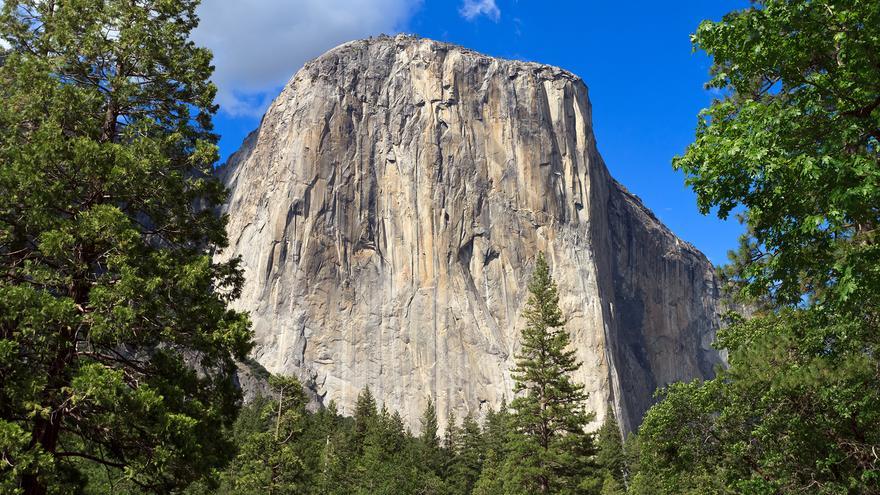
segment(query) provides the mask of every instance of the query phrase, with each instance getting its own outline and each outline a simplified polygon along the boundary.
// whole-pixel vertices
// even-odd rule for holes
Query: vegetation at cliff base
[[[361,391],[351,417],[340,416],[334,403],[312,414],[306,413],[306,400],[300,384],[292,379],[272,378],[272,396],[260,398],[243,410],[233,431],[240,447],[238,456],[221,475],[219,493],[386,494],[518,494],[549,493],[610,495],[622,491],[622,470],[620,432],[612,415],[602,430],[600,447],[586,428],[593,416],[584,409],[587,396],[570,376],[579,366],[573,356],[558,303],[558,294],[545,258],[537,257],[524,313],[528,322],[514,375],[519,393],[510,405],[488,411],[482,425],[471,413],[459,421],[450,413],[442,441],[434,402],[429,399],[420,421],[421,432],[416,437],[408,431],[399,415],[378,405],[369,387]],[[204,488],[192,487],[194,494]]]

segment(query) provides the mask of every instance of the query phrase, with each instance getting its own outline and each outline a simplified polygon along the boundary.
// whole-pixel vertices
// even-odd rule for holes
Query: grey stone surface
[[[253,357],[271,372],[293,374],[312,381],[324,402],[334,398],[343,413],[350,413],[358,392],[366,385],[390,408],[398,409],[415,431],[427,397],[434,397],[442,425],[450,412],[480,416],[512,394],[511,372],[523,322],[520,314],[536,253],[545,252],[560,289],[561,304],[582,368],[576,379],[585,384],[599,422],[611,402],[627,432],[637,426],[657,386],[676,380],[710,376],[720,356],[709,346],[718,325],[717,285],[711,265],[701,253],[672,234],[637,199],[611,178],[595,146],[587,87],[578,77],[556,67],[488,57],[453,45],[402,35],[345,43],[304,66],[287,85],[251,135],[220,173],[231,192],[226,208],[231,246],[220,257],[241,256],[247,279],[238,307],[251,312],[257,343]]]

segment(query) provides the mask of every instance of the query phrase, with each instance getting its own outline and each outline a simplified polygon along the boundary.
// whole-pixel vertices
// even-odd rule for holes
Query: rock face
[[[238,307],[251,312],[257,343],[253,357],[270,371],[310,379],[325,401],[334,398],[343,413],[351,413],[358,392],[367,385],[389,408],[398,409],[415,431],[427,398],[434,397],[442,425],[450,413],[480,415],[512,395],[511,373],[523,321],[520,315],[536,253],[544,251],[558,284],[568,329],[583,367],[576,378],[585,384],[598,422],[612,403],[625,432],[637,427],[657,387],[672,381],[710,376],[720,356],[709,346],[718,325],[716,287],[712,266],[701,253],[677,238],[632,195],[611,178],[596,148],[586,85],[577,77],[556,67],[492,58],[452,45],[403,35],[346,43],[302,67],[272,104],[260,125],[220,172],[231,191],[228,203],[230,248],[220,256],[241,256],[247,279]]]

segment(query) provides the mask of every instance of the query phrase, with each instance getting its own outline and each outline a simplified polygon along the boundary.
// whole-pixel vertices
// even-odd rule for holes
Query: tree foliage
[[[585,410],[586,395],[583,385],[574,382],[570,376],[581,367],[575,357],[558,303],[558,292],[543,254],[539,254],[529,287],[530,294],[523,312],[527,324],[522,333],[521,348],[512,374],[515,381],[515,390],[519,395],[511,402],[512,424],[516,434],[512,436],[505,482],[525,493],[576,493],[582,488],[579,484],[592,475],[591,457],[594,453],[593,437],[584,430],[595,414]]]
[[[603,486],[601,494],[606,495],[621,494],[625,493],[625,477],[627,470],[627,465],[620,428],[612,409],[609,405],[606,413],[605,420],[596,435],[597,451],[596,460],[602,471]]]
[[[723,272],[742,301],[757,311],[747,317],[730,315],[730,326],[720,333],[716,345],[729,351],[729,366],[710,381],[671,385],[664,393],[664,400],[650,410],[640,430],[640,470],[629,489],[635,493],[851,494],[880,493],[880,429],[880,335],[878,307],[880,284],[877,236],[880,188],[880,4],[870,1],[767,0],[699,27],[693,42],[713,57],[711,86],[726,94],[701,113],[696,140],[674,164],[685,172],[704,213],[716,206],[722,218],[739,207],[748,229],[740,249]]]
[[[0,446],[0,491],[7,493],[69,493],[96,475],[113,482],[113,491],[170,491],[206,474],[232,454],[230,442],[217,432],[232,424],[239,396],[232,383],[233,356],[243,357],[249,348],[250,334],[246,316],[227,310],[227,302],[237,295],[242,278],[234,263],[214,264],[209,250],[225,247],[224,219],[213,212],[224,196],[223,186],[210,175],[218,154],[210,122],[214,112],[211,55],[188,40],[197,23],[196,1],[124,0],[6,0],[0,15],[0,36],[11,45],[0,71]]]
[[[872,0],[772,0],[756,2],[752,8],[726,15],[721,22],[704,21],[693,37],[694,46],[713,56],[712,77],[707,85],[728,94],[700,114],[695,142],[673,164],[685,172],[703,213],[716,206],[722,219],[737,207],[745,208],[748,225],[754,240],[750,262],[744,265],[741,275],[749,282],[747,289],[753,296],[771,292],[784,304],[799,303],[805,294],[827,304],[860,305],[868,299],[875,305],[880,286],[880,249],[877,240],[880,211],[880,72],[878,65],[880,42],[880,7]]]

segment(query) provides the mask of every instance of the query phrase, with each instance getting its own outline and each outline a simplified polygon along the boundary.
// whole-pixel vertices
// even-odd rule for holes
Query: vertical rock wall
[[[637,427],[656,387],[672,380],[709,376],[719,356],[708,347],[717,326],[715,286],[711,265],[699,252],[675,236],[609,175],[595,146],[587,88],[578,77],[555,67],[488,57],[456,46],[405,36],[349,42],[309,63],[295,75],[221,173],[231,192],[227,206],[231,247],[220,256],[241,256],[248,277],[238,307],[251,312],[257,343],[254,357],[270,371],[314,380],[316,390],[349,414],[359,391],[367,385],[390,408],[398,409],[414,430],[428,396],[436,401],[441,424],[452,410],[460,417],[469,412],[479,416],[512,395],[511,373],[523,321],[520,314],[536,253],[545,252],[557,281],[572,340],[583,365],[577,379],[585,384],[600,421],[609,402],[614,404],[625,430]]]

